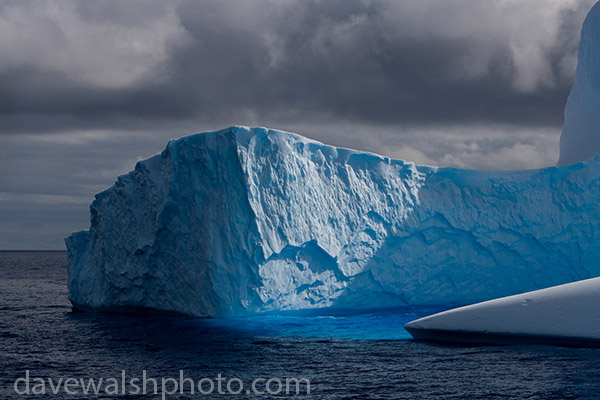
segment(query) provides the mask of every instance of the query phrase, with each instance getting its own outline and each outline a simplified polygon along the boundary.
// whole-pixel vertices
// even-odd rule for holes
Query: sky
[[[539,168],[556,164],[565,103],[574,79],[581,24],[595,0],[212,0],[96,0],[0,0],[0,249],[64,249],[63,238],[71,232],[89,228],[89,205],[95,194],[111,185],[119,175],[131,170],[136,162],[161,151],[169,139],[234,125],[266,126],[295,132],[329,144],[369,151],[422,164],[478,169],[506,170]]]

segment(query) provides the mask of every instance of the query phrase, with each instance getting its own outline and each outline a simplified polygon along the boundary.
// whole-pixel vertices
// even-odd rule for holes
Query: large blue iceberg
[[[77,308],[107,310],[146,308],[202,316],[223,316],[265,311],[329,307],[355,308],[408,305],[463,304],[532,290],[600,275],[600,203],[600,157],[569,166],[517,172],[489,172],[419,166],[373,154],[328,146],[294,134],[260,128],[234,127],[220,131],[198,134],[171,141],[162,153],[137,164],[134,171],[120,177],[112,187],[97,195],[91,206],[91,228],[68,237],[70,299]]]
[[[531,171],[490,172],[421,166],[364,152],[332,147],[288,132],[239,126],[171,141],[162,153],[137,164],[134,171],[120,177],[112,187],[97,195],[91,206],[91,228],[67,237],[69,298],[76,308],[113,311],[147,309],[174,312],[197,316],[226,316],[268,311],[331,307],[360,308],[414,305],[461,305],[600,276],[600,155],[576,164]],[[580,154],[573,154],[570,142],[589,135],[599,114],[590,114],[580,135],[577,120],[597,109],[595,80],[579,77],[566,112],[563,160],[575,161]],[[600,49],[596,26],[600,26],[597,5],[586,22],[589,37],[585,43],[595,51],[581,54],[577,75],[597,71],[596,54]]]

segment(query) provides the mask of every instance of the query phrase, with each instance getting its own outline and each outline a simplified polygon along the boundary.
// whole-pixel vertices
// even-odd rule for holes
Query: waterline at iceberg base
[[[70,300],[77,308],[114,311],[136,309],[160,310],[196,316],[229,316],[271,311],[316,308],[361,308],[432,305],[462,305],[598,276],[600,248],[598,222],[600,215],[600,159],[596,157],[577,164],[531,171],[491,172],[420,166],[374,154],[328,146],[288,132],[239,126],[171,141],[162,153],[137,164],[134,171],[120,177],[114,185],[97,196],[91,207],[91,228],[67,237]]]

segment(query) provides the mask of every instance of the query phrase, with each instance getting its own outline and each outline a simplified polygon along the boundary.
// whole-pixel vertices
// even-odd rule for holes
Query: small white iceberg
[[[405,325],[405,329],[416,339],[421,340],[462,343],[498,344],[533,343],[575,346],[600,346],[600,277],[576,282],[483,302],[442,312],[413,321]]]

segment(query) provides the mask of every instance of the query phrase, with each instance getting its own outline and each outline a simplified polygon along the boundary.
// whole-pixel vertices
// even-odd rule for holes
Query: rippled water
[[[347,315],[276,315],[222,320],[169,317],[72,313],[67,297],[66,282],[66,254],[62,252],[0,252],[0,399],[26,398],[14,392],[13,383],[29,369],[31,377],[58,379],[62,378],[119,377],[123,369],[130,376],[140,376],[145,369],[149,376],[178,378],[180,369],[191,379],[221,376],[239,378],[245,383],[257,378],[285,377],[308,378],[311,383],[311,394],[295,398],[340,399],[465,399],[600,399],[600,349],[578,349],[542,346],[455,347],[420,343],[411,340],[401,326],[409,320],[428,313],[433,310],[393,310]],[[246,393],[242,395],[183,396],[171,395],[166,398],[268,398]],[[78,395],[69,397],[64,393],[57,396],[31,396],[27,398],[92,398]],[[116,398],[161,398],[148,395]]]

